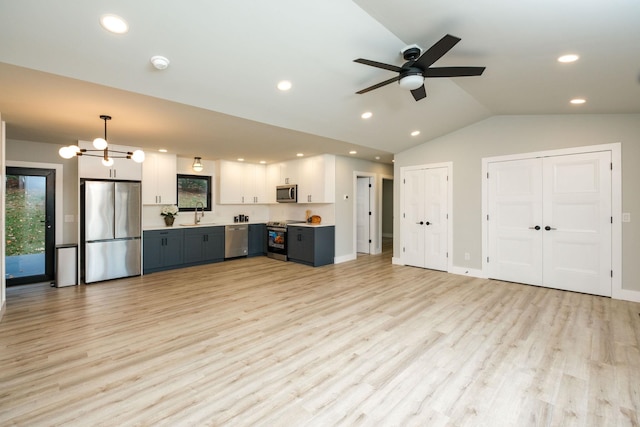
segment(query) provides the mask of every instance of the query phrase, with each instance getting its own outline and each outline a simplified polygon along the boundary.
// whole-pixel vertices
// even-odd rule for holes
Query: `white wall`
[[[530,116],[495,116],[403,152],[396,155],[395,169],[399,177],[399,167],[450,161],[454,165],[453,198],[453,266],[478,270],[482,268],[481,211],[481,159],[485,157],[621,142],[622,148],[622,211],[631,213],[631,222],[622,224],[623,241],[622,246],[622,289],[640,291],[640,264],[636,261],[640,250],[640,170],[637,165],[640,160],[640,114],[621,114],[617,115],[552,115]],[[400,184],[397,179],[394,186],[394,232],[399,236],[400,224]],[[400,246],[394,244],[394,258],[400,258]],[[464,260],[465,251],[472,255],[469,261]]]

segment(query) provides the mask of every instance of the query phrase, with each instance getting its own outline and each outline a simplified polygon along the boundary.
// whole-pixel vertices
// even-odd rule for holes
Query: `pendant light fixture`
[[[201,157],[194,157],[194,162],[192,166],[192,169],[196,172],[201,172],[203,169],[203,165],[201,161]]]
[[[114,158],[123,158],[130,159],[138,163],[144,162],[145,156],[143,150],[136,150],[132,152],[126,151],[111,150],[108,145],[107,138],[107,121],[111,120],[111,116],[105,115],[101,115],[100,117],[104,122],[104,138],[98,138],[94,139],[93,144],[94,149],[82,149],[75,145],[64,147],[62,147],[59,151],[60,156],[66,159],[69,159],[75,156],[82,156],[101,157],[103,165],[107,167],[113,166]]]

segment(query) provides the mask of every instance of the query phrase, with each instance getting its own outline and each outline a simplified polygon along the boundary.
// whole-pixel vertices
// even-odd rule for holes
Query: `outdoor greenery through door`
[[[12,285],[41,282],[53,279],[55,240],[54,196],[55,180],[55,170],[49,169],[7,167],[6,174],[5,234],[6,238],[6,275],[7,285]]]

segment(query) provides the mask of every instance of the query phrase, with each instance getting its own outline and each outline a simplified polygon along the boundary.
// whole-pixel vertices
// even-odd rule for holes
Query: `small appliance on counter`
[[[234,216],[234,223],[242,223],[249,222],[249,216],[241,214],[239,215]]]

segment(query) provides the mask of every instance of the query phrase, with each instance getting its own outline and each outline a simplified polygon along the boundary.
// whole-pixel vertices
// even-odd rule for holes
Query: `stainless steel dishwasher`
[[[236,257],[247,256],[248,252],[248,224],[241,224],[235,225],[225,225],[225,258],[232,258]]]

